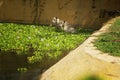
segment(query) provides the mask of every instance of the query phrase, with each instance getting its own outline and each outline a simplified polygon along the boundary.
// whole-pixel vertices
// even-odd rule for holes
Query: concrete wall
[[[11,22],[28,23],[45,24],[50,24],[51,22],[52,17],[54,17],[55,16],[60,18],[60,19],[68,21],[69,23],[73,25],[77,25],[81,27],[88,27],[96,29],[100,28],[100,27],[104,21],[105,23],[109,18],[114,17],[116,16],[114,15],[119,15],[119,10],[120,6],[119,4],[120,0],[0,0],[0,22]]]

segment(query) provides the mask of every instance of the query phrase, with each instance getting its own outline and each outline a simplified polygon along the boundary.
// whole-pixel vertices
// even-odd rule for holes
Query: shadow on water
[[[0,80],[39,80],[41,74],[54,64],[66,55],[66,53],[63,54],[56,58],[52,58],[44,57],[41,61],[33,63],[33,64],[28,63],[27,57],[32,55],[23,54],[25,55],[19,55],[19,56],[13,53],[0,53]],[[18,71],[18,69],[21,69],[21,71]],[[27,67],[27,71],[26,69]]]

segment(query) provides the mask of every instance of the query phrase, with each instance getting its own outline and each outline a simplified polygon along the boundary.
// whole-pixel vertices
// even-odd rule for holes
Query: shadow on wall
[[[110,19],[115,17],[120,16],[120,8],[119,10],[120,6],[119,3],[120,1],[118,0],[103,0],[105,1],[101,0],[86,0],[85,2],[81,0],[79,0],[78,3],[79,3],[78,5],[76,14],[75,19],[75,23],[77,24],[81,23],[81,26],[85,28],[88,28],[89,25],[89,28],[98,29],[106,22]],[[82,16],[79,16],[80,15]]]

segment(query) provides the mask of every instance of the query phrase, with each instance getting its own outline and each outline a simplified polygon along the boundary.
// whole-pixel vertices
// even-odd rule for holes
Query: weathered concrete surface
[[[85,77],[87,75],[95,75],[99,77],[103,78],[103,80],[120,80],[120,66],[119,62],[116,62],[113,60],[117,60],[119,61],[120,59],[119,57],[119,59],[115,57],[115,58],[108,55],[104,56],[101,56],[105,54],[101,54],[97,51],[96,53],[96,48],[92,48],[94,47],[90,45],[93,44],[94,38],[95,40],[95,34],[100,34],[106,31],[107,29],[115,20],[113,19],[111,23],[111,21],[109,22],[100,29],[101,30],[94,33],[93,34],[93,35],[88,38],[84,43],[74,50],[69,53],[69,54],[56,64],[54,65],[44,73],[43,74],[40,79],[41,80],[85,80],[81,78]],[[97,37],[99,35],[96,36]]]
[[[81,78],[87,76],[85,75],[90,75],[95,74],[93,75],[102,76],[100,77],[105,79],[103,80],[120,80],[120,65],[114,64],[109,63],[98,59],[93,57],[92,57],[84,52],[84,48],[82,51],[82,46],[80,49],[80,47],[74,51],[70,53],[64,58],[56,64],[49,69],[44,73],[43,74],[40,80],[81,80]]]
[[[115,15],[119,15],[119,11],[118,11],[120,7],[119,2],[120,4],[120,0],[0,0],[0,22],[11,22],[28,23],[46,24],[50,24],[51,20],[52,17],[56,16],[63,20],[65,20],[69,22],[71,24],[80,26],[85,27],[89,27],[97,29],[101,26],[103,22],[107,21],[110,17],[114,17]]]

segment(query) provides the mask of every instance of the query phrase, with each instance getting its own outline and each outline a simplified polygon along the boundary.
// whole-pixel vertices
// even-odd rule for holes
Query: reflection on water
[[[30,65],[27,63],[27,58],[26,60],[27,55],[23,55],[25,56],[21,55],[19,57],[13,53],[0,53],[0,80],[18,80],[19,77],[21,73],[17,70],[18,68],[27,67]]]
[[[60,56],[56,59],[49,59],[46,57],[39,62],[33,63],[34,64],[29,64],[27,58],[28,56],[32,56],[30,55],[25,54],[23,55],[19,55],[19,56],[15,54],[11,53],[10,54],[6,53],[0,53],[0,80],[39,80],[40,74],[41,74],[47,69],[54,64],[64,56],[66,55],[64,54]],[[26,70],[27,68],[27,72]]]
[[[18,80],[20,74],[18,73],[13,72],[15,73],[12,72],[7,72],[9,73],[5,72],[4,73],[0,73],[0,80]]]

